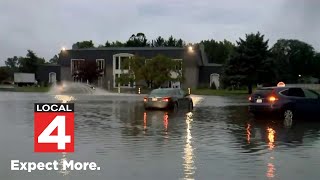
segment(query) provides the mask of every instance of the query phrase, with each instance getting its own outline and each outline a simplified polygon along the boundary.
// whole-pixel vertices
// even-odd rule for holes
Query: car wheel
[[[284,122],[283,122],[285,127],[291,127],[293,124],[294,113],[293,110],[289,109],[285,109],[287,110],[284,110],[283,114]]]

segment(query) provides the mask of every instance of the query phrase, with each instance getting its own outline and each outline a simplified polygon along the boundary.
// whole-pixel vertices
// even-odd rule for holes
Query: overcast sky
[[[177,38],[181,38],[188,42],[198,42],[204,39],[229,40],[233,42],[248,33],[260,31],[270,40],[270,47],[278,38],[291,38],[303,40],[313,45],[319,52],[320,48],[320,0],[315,0],[0,0],[0,65],[4,64],[4,60],[15,55],[24,57],[28,49],[32,49],[41,57],[49,59],[59,52],[62,47],[70,48],[74,42],[85,40],[93,40],[95,45],[104,44],[107,40],[112,41],[118,40],[125,41],[133,34],[140,32],[144,32],[148,39],[153,39],[160,35],[166,38],[172,35]]]

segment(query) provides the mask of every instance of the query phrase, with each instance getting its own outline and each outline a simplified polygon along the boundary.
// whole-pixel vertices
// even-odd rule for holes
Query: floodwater
[[[286,129],[279,123],[270,119],[259,121],[250,118],[247,113],[246,98],[207,97],[195,96],[196,107],[192,113],[181,111],[173,114],[162,111],[155,111],[145,112],[141,102],[143,96],[111,96],[75,95],[75,152],[67,154],[51,153],[33,153],[33,103],[48,102],[59,102],[52,95],[31,93],[0,92],[0,179],[7,180],[98,180],[102,179],[123,180],[128,179],[132,180],[193,179],[205,180],[209,179],[230,180],[267,179],[298,180],[303,179],[318,180],[320,176],[320,122],[299,123],[294,127]],[[46,162],[65,159],[83,162],[94,161],[101,167],[100,171],[35,171],[30,173],[23,171],[10,171],[10,162],[13,158],[22,161]]]

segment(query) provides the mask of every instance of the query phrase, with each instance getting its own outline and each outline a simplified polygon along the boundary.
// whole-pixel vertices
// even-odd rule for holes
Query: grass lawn
[[[204,95],[221,96],[243,96],[248,95],[248,94],[247,90],[224,90],[206,89],[191,89],[191,94],[198,95]],[[137,92],[137,90],[135,90],[121,89],[120,92],[123,93],[131,93],[136,94]],[[141,94],[146,94],[150,93],[151,89],[141,89]],[[118,89],[116,88],[112,89],[111,90],[111,91],[117,93],[118,91]],[[185,93],[186,92],[189,90],[185,89]]]
[[[5,91],[20,92],[48,92],[50,88],[51,87],[35,87],[31,86],[29,87],[22,87],[6,88],[0,88],[0,91]]]
[[[223,90],[207,89],[191,89],[191,94],[198,95],[205,95],[222,96],[231,96],[244,95],[248,95],[248,94],[247,90]]]

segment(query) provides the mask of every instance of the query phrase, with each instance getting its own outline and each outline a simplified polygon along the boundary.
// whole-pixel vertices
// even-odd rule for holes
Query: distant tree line
[[[244,39],[240,38],[235,44],[227,40],[220,41],[212,40],[204,40],[199,43],[203,44],[209,63],[217,63],[223,65],[223,71],[221,75],[221,83],[223,88],[229,88],[234,89],[243,87],[247,87],[249,94],[252,90],[252,87],[258,84],[273,85],[279,81],[283,81],[287,83],[308,82],[309,77],[320,78],[320,53],[316,51],[310,44],[296,39],[280,39],[271,47],[268,46],[269,42],[261,32],[254,33],[246,34]],[[170,36],[167,40],[160,36],[153,40],[148,40],[144,33],[138,33],[130,36],[126,42],[115,41],[111,42],[107,41],[104,45],[95,46],[92,40],[87,41],[77,42],[73,45],[77,48],[90,48],[113,47],[184,47],[188,45],[184,40]],[[56,55],[47,62],[42,58],[38,57],[33,51],[28,50],[26,57],[19,57],[15,56],[9,58],[5,61],[6,67],[0,67],[0,82],[4,80],[12,79],[14,72],[26,72],[35,73],[37,70],[37,65],[45,63],[57,64],[59,59],[59,54]],[[161,84],[162,80],[154,80],[149,73],[150,77],[144,79],[149,83],[157,85]],[[154,60],[147,63],[159,65],[159,58],[165,63],[166,57],[155,57]],[[90,72],[77,75],[82,77],[89,76]],[[99,76],[99,72],[95,71],[93,77]],[[121,77],[122,81],[126,81],[126,77]],[[172,69],[173,65],[165,68]],[[143,59],[143,57],[137,57],[137,59]]]
[[[234,53],[235,49],[235,45],[229,41],[227,40],[222,41],[218,41],[211,39],[213,40],[206,40],[199,42],[202,43],[204,46],[204,48],[208,58],[209,62],[209,63],[213,63],[224,64],[231,56]]]
[[[9,80],[9,81],[13,80],[13,75],[15,72],[32,73],[36,73],[38,69],[38,65],[44,64],[47,63],[44,58],[37,56],[38,55],[31,50],[28,50],[26,56],[24,57],[20,57],[16,56],[8,58],[5,62],[5,65],[7,66],[0,67],[0,84],[2,81]]]
[[[276,85],[277,82],[282,81],[286,83],[293,83],[306,82],[310,77],[320,78],[320,54],[314,50],[312,46],[304,42],[293,39],[280,39],[270,48],[268,47],[268,43],[263,34],[257,33],[246,34],[245,39],[241,39],[238,40],[233,52],[224,64],[224,71],[222,75],[222,83],[225,88],[234,87],[247,86],[248,90],[248,94],[252,92],[253,85],[260,84],[268,86],[272,85]]]
[[[93,48],[112,47],[182,47],[186,46],[186,43],[181,39],[177,39],[175,38],[171,35],[168,39],[164,39],[164,38],[160,36],[155,39],[150,41],[146,38],[145,34],[140,32],[136,34],[132,34],[126,42],[122,42],[118,41],[111,42],[107,41],[104,45],[95,46],[92,40],[86,41],[77,42],[73,44],[73,47],[81,49],[84,48]]]

